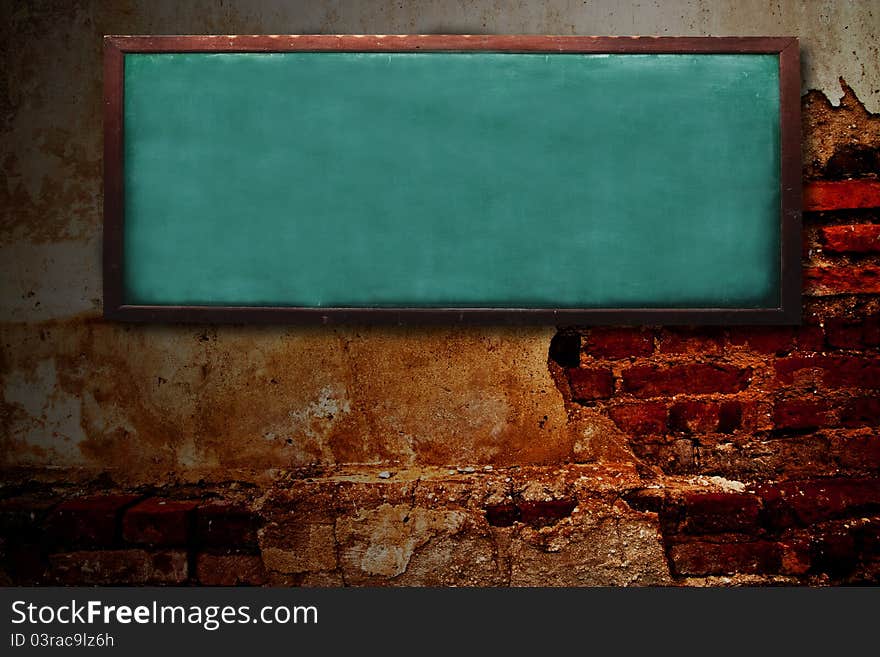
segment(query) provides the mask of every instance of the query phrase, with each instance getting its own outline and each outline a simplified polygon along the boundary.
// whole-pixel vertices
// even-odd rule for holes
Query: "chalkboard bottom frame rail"
[[[430,308],[342,307],[330,308],[259,306],[157,306],[124,304],[105,308],[104,315],[109,320],[148,323],[175,324],[287,324],[320,325],[371,324],[407,326],[418,325],[473,325],[496,326],[541,325],[744,325],[795,325],[801,322],[799,306],[792,311],[781,308],[764,309],[698,308],[559,309],[539,308]]]

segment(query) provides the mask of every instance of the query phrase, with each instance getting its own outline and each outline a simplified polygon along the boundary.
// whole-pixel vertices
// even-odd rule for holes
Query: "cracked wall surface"
[[[878,353],[880,116],[877,3],[866,2],[574,2],[474,2],[176,3],[156,2],[5,4],[0,24],[2,136],[0,205],[0,580],[9,583],[159,583],[315,585],[508,585],[822,583],[875,581],[880,570]],[[112,324],[101,319],[101,38],[102,34],[283,33],[476,33],[797,35],[803,52],[803,159],[807,213],[804,219],[805,324],[795,331],[745,328],[459,328],[164,326]]]

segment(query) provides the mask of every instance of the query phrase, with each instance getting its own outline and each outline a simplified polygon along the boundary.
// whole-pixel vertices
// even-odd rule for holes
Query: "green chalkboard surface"
[[[122,177],[124,200],[122,303],[134,306],[181,306],[359,308],[763,309],[780,307],[780,67],[777,53],[301,52],[129,52],[124,55]]]

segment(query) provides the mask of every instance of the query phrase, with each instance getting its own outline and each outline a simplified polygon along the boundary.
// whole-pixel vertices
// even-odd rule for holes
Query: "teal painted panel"
[[[125,55],[124,116],[125,253],[124,302],[151,305],[238,305],[384,307],[758,308],[779,306],[779,85],[777,55],[693,55],[449,53],[293,53],[131,54]]]

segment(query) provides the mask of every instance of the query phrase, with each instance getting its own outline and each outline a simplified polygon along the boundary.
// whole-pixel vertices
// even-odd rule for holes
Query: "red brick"
[[[688,327],[664,329],[658,338],[658,349],[664,353],[676,354],[685,353],[717,353],[722,349],[723,333],[720,328],[712,327],[702,327],[698,328]]]
[[[780,572],[782,565],[782,550],[779,544],[766,541],[727,543],[693,542],[672,545],[669,551],[673,572],[678,575],[698,576],[702,575],[759,574],[767,574]]]
[[[533,501],[522,501],[517,504],[520,514],[521,521],[536,528],[551,525],[566,517],[570,516],[577,503],[575,499],[565,499],[561,500]]]
[[[864,264],[857,266],[841,266],[809,267],[804,270],[804,282],[805,294],[813,296],[825,296],[841,294],[880,294],[880,266]]]
[[[821,230],[822,244],[827,251],[838,253],[880,253],[880,224],[858,224],[854,225],[825,226]]]
[[[667,396],[682,393],[702,394],[709,393],[729,393],[741,391],[747,387],[752,372],[751,368],[743,369],[728,365],[715,365],[696,363],[662,368],[655,366],[641,366],[629,368],[623,372],[623,386],[625,391],[630,392],[639,397]]]
[[[857,528],[855,532],[858,541],[864,554],[872,560],[880,560],[880,518],[875,517]]]
[[[856,349],[865,349],[880,346],[880,315],[874,314],[858,321],[848,320],[844,318],[831,318],[826,323],[826,332],[828,344],[834,347]]]
[[[490,526],[503,527],[507,527],[511,526],[520,519],[520,510],[515,504],[511,503],[499,503],[486,506],[486,515],[487,521]]]
[[[830,365],[823,379],[827,385],[835,387],[847,387],[880,388],[880,358],[837,357],[830,359]]]
[[[743,407],[741,403],[736,401],[726,401],[721,403],[719,410],[719,417],[717,430],[722,433],[732,433],[742,427],[743,413]]]
[[[804,370],[816,371],[820,373],[824,372],[828,362],[828,357],[819,355],[811,355],[807,356],[793,356],[776,360],[774,364],[774,368],[778,379],[785,383],[790,384],[794,382],[796,373],[802,372]]]
[[[825,337],[823,328],[818,325],[803,325],[796,330],[796,339],[797,347],[801,350],[807,352],[813,351],[814,352],[823,351],[825,346]]]
[[[232,554],[218,555],[206,553],[199,553],[196,562],[196,574],[200,584],[210,586],[259,586],[265,584],[267,580],[266,572],[261,557],[254,554]]]
[[[130,543],[167,546],[184,545],[190,540],[193,512],[198,503],[191,501],[181,501],[152,498],[142,502],[131,508],[125,514],[123,520],[123,538]]]
[[[827,573],[837,577],[849,574],[858,566],[859,556],[854,533],[850,527],[841,525],[824,528],[813,536],[811,550],[812,570]]]
[[[778,401],[774,406],[773,417],[775,429],[801,430],[827,426],[830,424],[830,419],[828,405],[824,400],[812,400],[791,399]]]
[[[713,534],[733,532],[744,533],[754,533],[759,529],[760,499],[754,495],[743,493],[691,493],[684,496],[679,505],[676,531],[687,534]]]
[[[532,501],[520,501],[516,504],[510,503],[493,504],[486,507],[486,515],[489,525],[499,527],[506,527],[511,526],[516,522],[522,522],[537,528],[551,525],[566,517],[570,516],[577,503],[575,499],[564,499],[560,500]]]
[[[591,355],[598,358],[620,359],[635,356],[647,356],[653,352],[653,334],[645,329],[633,328],[598,328],[592,330],[586,340],[585,351]]]
[[[110,585],[181,584],[188,579],[188,565],[187,556],[184,551],[162,551],[153,553],[138,549],[125,550],[82,551],[50,555],[51,575],[55,583],[72,586]]]
[[[822,381],[825,385],[832,387],[851,387],[880,388],[880,358],[876,357],[840,356],[793,356],[777,360],[774,366],[779,380],[789,384],[794,382],[797,374],[805,370],[810,370],[819,373]]]
[[[730,341],[732,345],[741,346],[746,346],[751,350],[763,353],[778,353],[790,351],[794,346],[794,334],[792,329],[781,327],[743,327],[730,330]]]
[[[843,406],[840,416],[842,425],[848,427],[880,425],[880,397],[875,396],[850,399]]]
[[[785,574],[800,575],[806,574],[810,570],[812,563],[812,538],[810,534],[803,530],[792,531],[787,532],[780,541],[782,552],[782,558],[781,573]]]
[[[621,430],[630,434],[638,436],[656,434],[664,434],[666,430],[667,412],[665,404],[658,402],[653,403],[643,403],[614,406],[609,409],[609,415]]]
[[[249,547],[256,546],[258,542],[257,533],[261,525],[261,519],[257,513],[241,505],[217,502],[199,506],[196,513],[196,522],[197,540],[201,545],[213,547]]]
[[[122,511],[139,499],[139,495],[111,494],[70,499],[57,506],[46,520],[46,535],[52,542],[71,547],[77,545],[86,545],[100,547],[112,546],[118,539],[117,533]]]
[[[866,180],[845,180],[843,181],[814,181],[805,185],[803,194],[804,210],[808,212],[880,207],[880,181]]]
[[[839,441],[836,446],[835,454],[837,462],[840,468],[847,472],[856,472],[860,474],[874,474],[880,471],[880,435],[871,435],[849,436]]]
[[[717,430],[719,421],[719,406],[716,402],[694,401],[685,401],[676,403],[670,406],[668,423],[670,431],[685,433],[700,433],[713,432]]]
[[[23,542],[19,539],[8,538],[10,539],[0,539],[0,574],[6,574],[15,585],[26,586],[40,585],[46,583],[47,565],[40,545]]]
[[[8,536],[20,541],[35,538],[41,538],[43,533],[43,523],[50,510],[60,503],[60,499],[49,494],[31,493],[0,500],[0,536]]]
[[[574,401],[586,401],[611,397],[614,392],[614,382],[611,370],[602,368],[592,369],[577,368],[568,370],[568,375]]]
[[[880,509],[880,479],[868,478],[857,478],[853,479],[824,479],[765,484],[758,486],[756,493],[764,500],[764,513],[767,524],[772,527],[786,527],[796,525],[810,525],[821,521],[843,516],[855,515]]]

